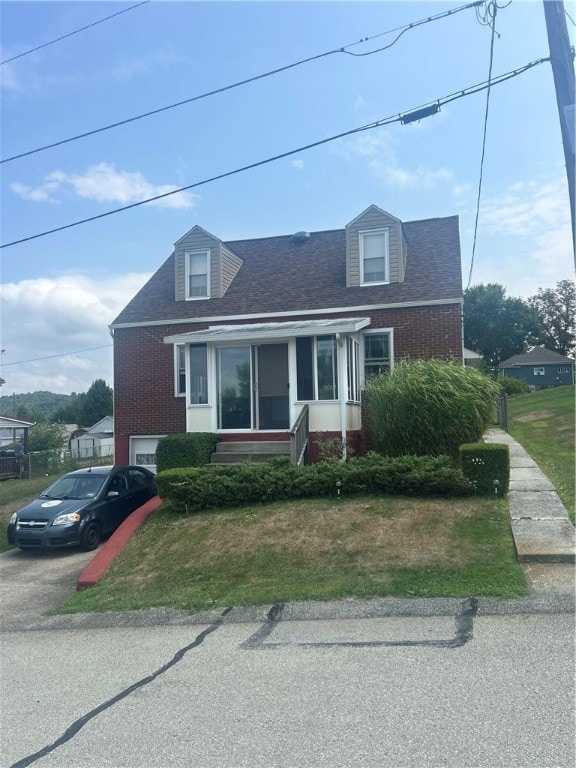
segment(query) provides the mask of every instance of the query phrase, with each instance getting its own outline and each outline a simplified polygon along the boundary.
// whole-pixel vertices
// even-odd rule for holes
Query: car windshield
[[[98,493],[106,480],[106,476],[86,474],[87,475],[67,475],[60,478],[47,488],[40,496],[55,499],[86,499],[95,497]]]

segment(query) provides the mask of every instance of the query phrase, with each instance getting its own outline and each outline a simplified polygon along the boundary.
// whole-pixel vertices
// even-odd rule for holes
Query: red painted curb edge
[[[156,496],[131,514],[110,537],[83,571],[77,582],[77,591],[96,585],[102,578],[114,560],[126,545],[134,533],[151,513],[155,509],[163,503],[160,497]]]

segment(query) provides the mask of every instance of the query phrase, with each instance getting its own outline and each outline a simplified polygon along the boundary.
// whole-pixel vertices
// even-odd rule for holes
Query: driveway
[[[14,549],[0,554],[0,629],[24,629],[40,619],[58,606],[68,595],[76,590],[76,583],[83,570],[94,556],[95,552],[83,552],[76,549],[33,551]]]

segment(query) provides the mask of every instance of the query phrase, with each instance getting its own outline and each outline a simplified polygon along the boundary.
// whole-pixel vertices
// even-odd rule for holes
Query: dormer
[[[200,227],[196,226],[175,243],[175,301],[190,301],[222,298],[243,263],[223,242]]]
[[[404,282],[407,246],[400,220],[373,204],[346,226],[346,287],[384,285],[394,282]]]

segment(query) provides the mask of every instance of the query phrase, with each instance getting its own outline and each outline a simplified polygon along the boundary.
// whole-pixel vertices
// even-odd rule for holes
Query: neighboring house
[[[471,350],[464,348],[463,351],[464,361],[465,365],[478,369],[482,369],[484,366],[484,359],[483,355]]]
[[[112,416],[106,416],[99,421],[94,425],[86,430],[77,430],[72,435],[69,442],[70,452],[73,457],[80,458],[88,458],[114,455],[114,424]]]
[[[28,450],[28,440],[30,428],[34,426],[34,423],[7,416],[0,416],[0,480],[20,477],[21,468],[19,458]]]
[[[220,441],[290,441],[290,431],[300,417],[310,437],[310,457],[313,461],[318,440],[335,437],[361,450],[361,393],[364,380],[373,373],[391,370],[396,360],[430,358],[463,361],[461,264],[457,216],[405,222],[372,205],[342,229],[226,242],[196,226],[176,242],[174,252],[111,324],[114,343],[115,461],[154,466],[157,440],[166,434],[198,431],[218,433]]]
[[[524,354],[515,355],[499,364],[499,376],[507,376],[525,381],[531,388],[537,388],[574,384],[575,379],[574,368],[575,364],[573,359],[542,347],[537,347]]]

